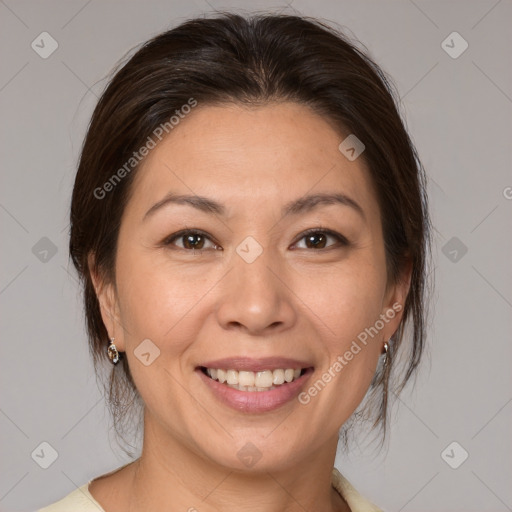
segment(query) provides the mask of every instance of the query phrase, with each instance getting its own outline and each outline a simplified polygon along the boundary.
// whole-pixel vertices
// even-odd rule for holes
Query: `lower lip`
[[[260,413],[275,410],[294,399],[301,391],[313,370],[313,368],[308,368],[303,375],[291,382],[280,385],[268,391],[240,391],[212,379],[203,373],[201,369],[197,368],[196,371],[202,380],[219,400],[226,405],[241,412]]]

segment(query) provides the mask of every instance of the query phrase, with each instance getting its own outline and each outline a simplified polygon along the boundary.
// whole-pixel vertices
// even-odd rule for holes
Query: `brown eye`
[[[184,230],[170,236],[164,241],[164,245],[169,246],[173,245],[178,248],[191,251],[195,250],[218,249],[218,246],[213,243],[209,237],[202,233],[194,230]],[[211,243],[209,248],[206,243]]]
[[[300,247],[298,248],[315,249],[319,250],[324,249],[328,249],[334,246],[338,245],[339,247],[344,246],[348,246],[349,244],[346,238],[339,234],[333,231],[320,229],[311,229],[302,235],[298,242],[305,240],[305,247]],[[328,244],[328,239],[334,239],[335,243]]]
[[[323,233],[315,233],[317,234],[306,235],[308,236],[304,237],[306,241],[306,246],[309,248],[325,248],[327,240],[327,236]]]
[[[205,240],[203,236],[198,234],[188,234],[190,235],[185,235],[181,237],[183,241],[184,248],[189,249],[202,249],[204,244],[204,240]]]

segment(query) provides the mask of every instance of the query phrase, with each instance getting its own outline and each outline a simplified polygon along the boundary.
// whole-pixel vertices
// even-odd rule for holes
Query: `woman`
[[[364,418],[385,434],[390,378],[402,371],[395,387],[398,393],[417,368],[424,346],[426,264],[430,234],[424,172],[400,118],[390,86],[379,67],[340,34],[317,21],[293,16],[242,16],[225,14],[215,18],[191,20],[146,42],[113,77],[95,109],[83,147],[72,198],[70,254],[84,285],[87,326],[97,372],[106,360],[112,369],[107,389],[116,428],[134,417],[129,406],[139,403],[143,411],[143,444],[140,458],[81,487],[44,511],[168,511],[273,510],[378,511],[333,467],[341,428],[345,443],[357,417]]]

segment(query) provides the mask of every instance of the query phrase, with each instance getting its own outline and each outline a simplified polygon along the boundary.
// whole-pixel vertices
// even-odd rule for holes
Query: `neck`
[[[331,475],[336,451],[337,439],[331,440],[321,451],[317,450],[303,461],[271,470],[257,471],[253,468],[243,471],[222,466],[204,458],[176,439],[153,425],[146,429],[141,457],[133,465],[133,476],[128,494],[129,511],[151,510],[156,511],[221,512],[233,510],[234,504],[238,512],[291,512],[309,510],[319,510],[331,512],[351,512],[348,506],[331,484]]]

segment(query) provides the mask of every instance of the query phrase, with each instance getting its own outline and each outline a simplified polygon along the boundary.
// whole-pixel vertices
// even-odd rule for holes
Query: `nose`
[[[266,250],[252,263],[248,263],[236,254],[234,255],[231,270],[223,281],[217,311],[218,322],[226,330],[236,329],[251,335],[260,335],[279,332],[288,329],[293,326],[297,318],[297,312],[294,306],[294,294],[286,282],[285,273],[279,270],[279,262]]]

